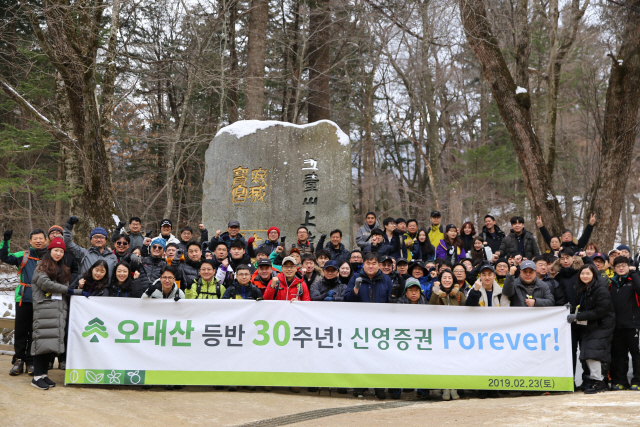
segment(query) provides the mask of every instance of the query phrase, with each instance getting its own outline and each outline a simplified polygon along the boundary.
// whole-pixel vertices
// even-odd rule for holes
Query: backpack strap
[[[24,293],[24,287],[31,287],[31,284],[23,283],[21,279],[21,272],[24,267],[25,267],[29,260],[33,260],[37,262],[41,259],[33,257],[30,256],[30,251],[26,250],[24,253],[21,263],[20,267],[17,274],[20,287],[21,286],[23,286],[22,293],[21,291],[19,305],[21,306]]]
[[[221,299],[221,292],[220,288],[221,286],[219,282],[217,280],[216,285],[216,295],[218,299]]]

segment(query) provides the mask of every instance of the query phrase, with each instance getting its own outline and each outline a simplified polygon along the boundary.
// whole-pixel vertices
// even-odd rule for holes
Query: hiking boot
[[[289,391],[293,392],[294,393],[299,393],[301,392],[301,388],[299,387],[289,387]]]
[[[34,366],[32,365],[27,364],[26,366],[26,370],[27,374],[33,376],[34,374]]]
[[[498,398],[500,397],[498,393],[498,391],[494,390],[490,390],[488,391],[487,392],[487,397],[490,398]]]
[[[353,395],[358,398],[362,398],[366,389],[360,388],[354,388]]]
[[[632,385],[631,384],[630,390],[635,391],[640,391],[640,386],[636,384]]]
[[[589,388],[588,388],[583,392],[586,394],[595,394],[599,392],[603,392],[607,390],[604,381],[591,381]]]
[[[228,391],[233,392],[238,391],[238,387],[236,386],[232,386],[228,388]]]
[[[451,398],[451,390],[449,389],[444,389],[443,392],[442,396],[442,400],[447,401],[449,401]]]
[[[401,397],[401,389],[389,389],[389,391],[391,394],[391,398],[394,399],[400,399]]]
[[[347,388],[338,388],[337,390],[338,394],[347,394],[348,392]]]
[[[66,362],[64,361],[59,361],[58,365],[58,369],[61,370],[66,370]]]
[[[20,359],[16,359],[15,363],[14,364],[9,373],[12,376],[16,376],[22,374],[24,371],[24,362]]]
[[[421,399],[426,399],[430,396],[429,392],[422,389],[417,389],[416,392],[417,397]]]
[[[452,389],[450,395],[452,400],[456,400],[460,399],[460,397],[457,391],[458,390]]]
[[[629,388],[622,384],[617,384],[612,387],[612,390],[626,390]]]
[[[266,392],[270,392],[274,389],[273,388],[272,386],[267,386],[263,387],[263,390]]]
[[[32,386],[41,390],[47,390],[49,389],[49,385],[45,382],[43,378],[37,379],[39,380],[32,379],[31,384]]]
[[[477,396],[479,399],[483,399],[487,398],[488,393],[487,390],[478,390],[478,392]]]
[[[319,388],[315,387],[308,387],[307,390],[309,392],[318,392]]]
[[[384,389],[374,389],[375,396],[379,399],[383,400],[387,398],[387,397],[386,393]]]
[[[47,377],[44,377],[43,379],[46,384],[51,388],[56,386],[56,383]]]

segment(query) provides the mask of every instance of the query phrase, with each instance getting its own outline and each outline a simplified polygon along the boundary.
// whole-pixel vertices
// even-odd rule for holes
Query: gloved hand
[[[362,280],[362,278],[360,277],[358,277],[355,282],[355,284],[354,288],[359,290],[361,286]]]
[[[192,288],[193,284],[193,281],[192,283],[185,285],[185,290],[189,290]]]
[[[82,291],[82,295],[86,297],[87,298],[88,298],[92,295],[90,293],[86,291]]]
[[[326,295],[328,296],[326,297],[334,297],[332,296],[336,295],[336,291],[335,290],[332,290],[328,291]]]
[[[67,290],[67,294],[70,295],[75,295],[75,290],[70,288]]]
[[[336,300],[332,297],[328,296],[323,300],[326,301],[334,301]]]
[[[72,226],[77,223],[79,222],[79,218],[76,216],[70,216],[66,222]]]
[[[326,239],[327,235],[325,234],[321,234],[321,239]]]
[[[177,302],[180,298],[179,290],[177,290],[175,295],[174,297],[174,301]]]
[[[577,314],[569,314],[567,317],[567,321],[568,323],[572,323],[576,321]]]
[[[247,242],[249,244],[247,245],[252,245],[254,243],[255,239],[254,237],[250,237]]]
[[[121,221],[117,224],[117,229],[121,229],[126,226],[125,222]]]
[[[4,232],[4,236],[3,236],[5,241],[10,241],[13,233],[13,230],[9,229]]]
[[[566,309],[571,310],[572,307],[570,303],[566,303],[564,306]]]
[[[151,285],[152,286],[149,286],[145,292],[146,295],[150,297],[154,292],[157,288],[155,286]]]

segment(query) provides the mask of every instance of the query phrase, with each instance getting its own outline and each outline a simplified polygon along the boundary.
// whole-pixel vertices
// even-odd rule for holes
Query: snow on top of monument
[[[341,145],[347,146],[349,143],[349,138],[334,122],[327,120],[322,120],[309,124],[299,125],[286,122],[276,121],[245,120],[236,122],[221,129],[217,132],[216,137],[225,132],[240,138],[255,133],[259,130],[263,130],[275,126],[294,127],[300,129],[314,126],[320,123],[327,123],[335,127],[338,140]]]

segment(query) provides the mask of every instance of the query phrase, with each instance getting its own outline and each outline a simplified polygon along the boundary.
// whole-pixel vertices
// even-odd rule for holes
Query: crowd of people
[[[560,236],[552,236],[539,217],[535,222],[548,248],[542,252],[532,232],[525,229],[525,220],[517,215],[511,218],[509,235],[500,229],[492,215],[486,215],[480,233],[472,222],[442,226],[440,212],[433,211],[428,226],[421,228],[415,219],[385,218],[381,226],[375,213],[367,213],[364,225],[358,229],[355,248],[349,251],[342,242],[342,231],[337,229],[311,243],[307,227],[299,226],[294,243],[287,245],[277,226],[269,227],[266,240],[258,246],[254,237],[244,238],[238,221],[229,221],[225,233],[218,229],[210,240],[208,230],[200,223],[198,239],[191,227],[182,227],[175,237],[171,220],[163,219],[158,237],[142,232],[142,221],[137,217],[118,224],[111,236],[100,226],[90,232],[90,247],[84,248],[74,242],[73,227],[80,220],[72,215],[64,225],[30,231],[28,250],[11,253],[12,230],[5,230],[0,247],[0,261],[19,268],[20,284],[16,290],[15,349],[10,375],[33,374],[32,385],[43,391],[56,385],[47,375],[57,356],[59,369],[65,369],[68,322],[68,303],[70,296],[167,299],[230,299],[414,304],[481,307],[485,308],[567,306],[571,331],[574,375],[579,347],[583,374],[582,388],[587,394],[609,390],[640,390],[640,278],[637,255],[633,258],[629,246],[620,245],[605,254],[589,239],[596,221],[594,214],[577,240],[571,230],[564,230]],[[458,390],[441,390],[442,400],[459,399]],[[497,392],[478,391],[479,397],[499,397]],[[391,398],[400,398],[402,390],[389,388]],[[375,388],[377,398],[387,398],[387,390]],[[417,389],[418,397],[428,397],[430,390]],[[632,380],[628,380],[629,353],[633,368]],[[355,396],[362,396],[364,389],[354,389]]]

